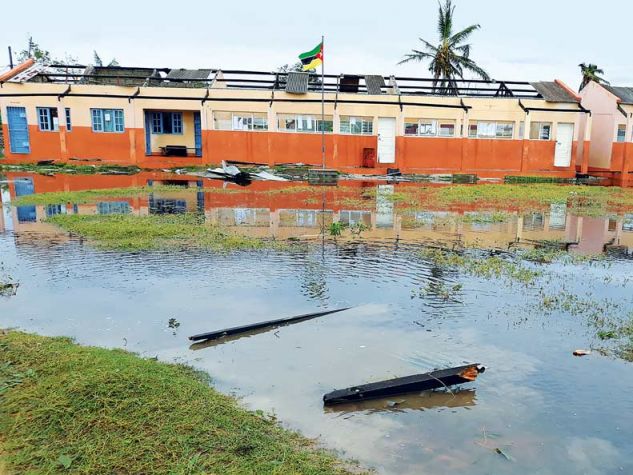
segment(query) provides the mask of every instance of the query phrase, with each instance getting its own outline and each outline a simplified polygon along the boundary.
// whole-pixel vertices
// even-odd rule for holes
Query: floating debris
[[[485,371],[485,367],[477,364],[470,365],[400,378],[333,391],[323,396],[324,405],[329,405],[374,399],[415,392],[427,391],[475,381],[479,375]]]
[[[237,335],[263,329],[271,330],[283,326],[306,321],[324,316],[333,314],[349,310],[349,308],[340,309],[302,315],[294,317],[273,320],[235,327],[225,329],[196,335],[189,337],[189,340],[194,341],[214,340],[225,337]]]

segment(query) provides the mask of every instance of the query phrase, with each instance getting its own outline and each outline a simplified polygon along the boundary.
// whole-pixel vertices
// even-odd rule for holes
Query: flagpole
[[[322,112],[321,116],[322,120],[321,124],[322,130],[322,168],[325,169],[326,167],[326,151],[325,128],[325,109],[324,86],[325,88],[324,79],[324,34],[322,37],[321,49],[322,53],[322,62],[321,66],[322,70],[322,74],[321,76],[322,82],[321,86],[322,92]]]

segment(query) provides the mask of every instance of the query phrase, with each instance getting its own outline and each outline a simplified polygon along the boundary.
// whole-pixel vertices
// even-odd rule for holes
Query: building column
[[[590,114],[586,114],[585,123],[584,137],[579,137],[579,139],[584,141],[582,149],[583,153],[581,159],[580,174],[587,174],[588,172],[590,152],[591,142],[592,116]]]
[[[527,111],[524,118],[524,126],[522,142],[523,146],[522,151],[521,172],[524,173],[528,171],[529,167],[529,149],[530,141],[531,121],[531,117]]]

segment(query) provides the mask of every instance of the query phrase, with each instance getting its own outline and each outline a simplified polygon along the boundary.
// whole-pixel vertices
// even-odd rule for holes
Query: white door
[[[558,123],[557,140],[555,154],[554,166],[559,167],[569,167],[571,163],[572,151],[574,132],[574,124],[568,123]]]
[[[395,163],[396,133],[396,118],[378,118],[378,162],[388,164]]]

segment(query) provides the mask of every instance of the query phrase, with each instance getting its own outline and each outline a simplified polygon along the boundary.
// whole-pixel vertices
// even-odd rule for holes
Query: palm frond
[[[455,46],[467,40],[473,33],[481,28],[479,24],[474,24],[451,36],[448,43],[452,46]]]

